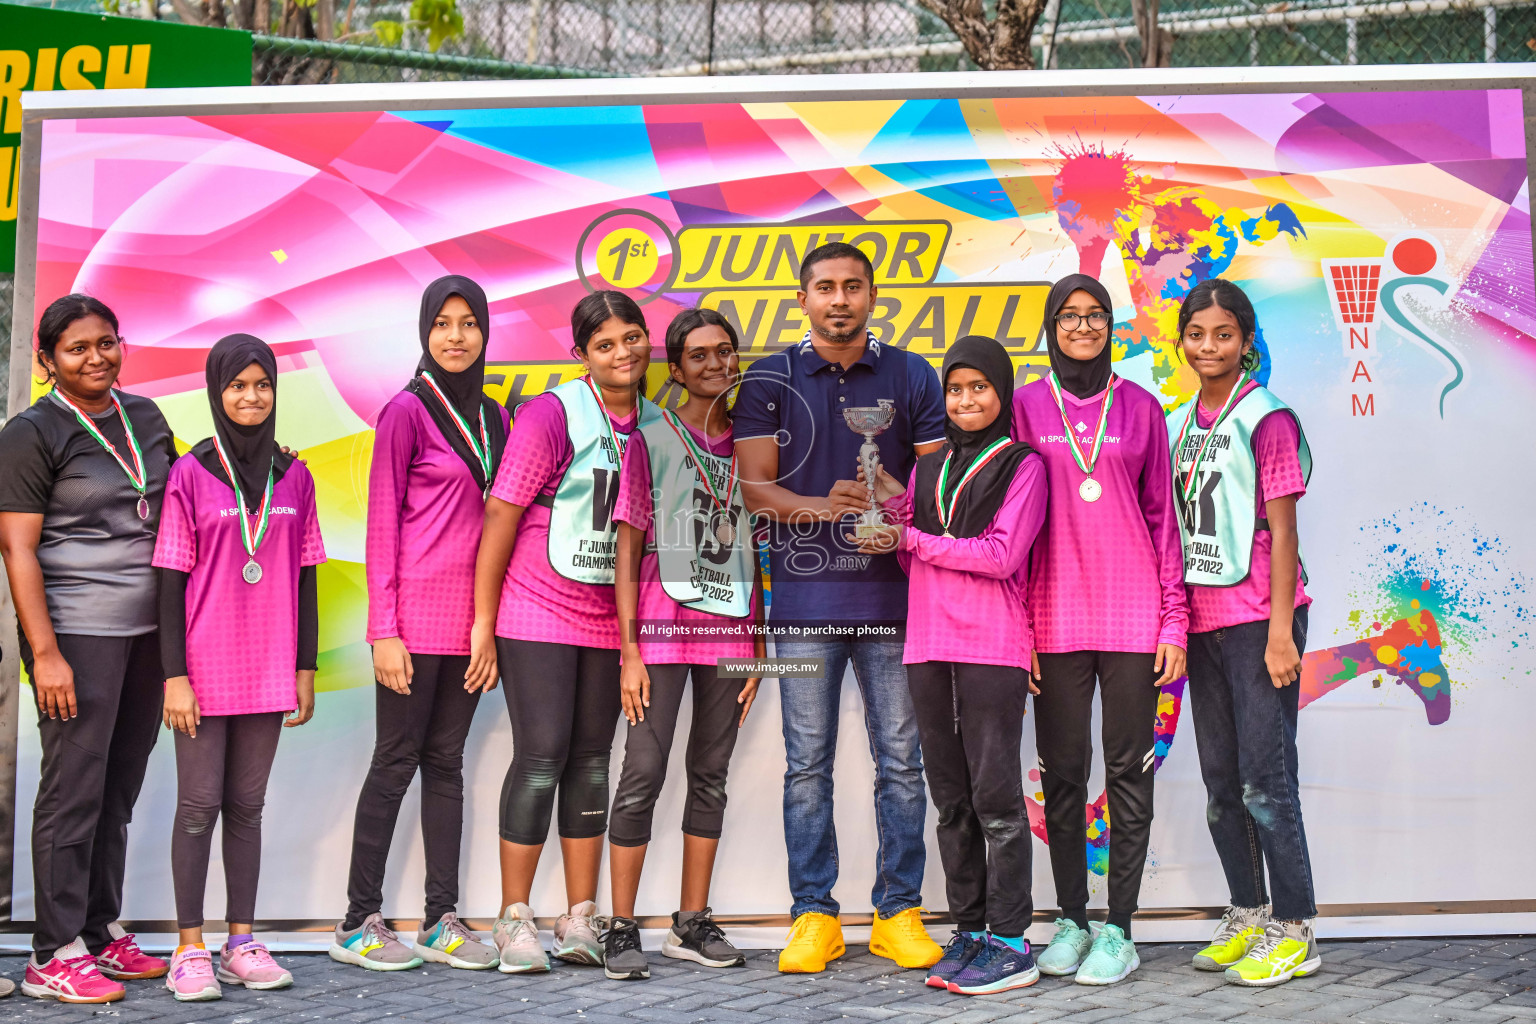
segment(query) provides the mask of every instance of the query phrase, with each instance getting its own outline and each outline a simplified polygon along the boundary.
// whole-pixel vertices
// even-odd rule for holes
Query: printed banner
[[[251,84],[252,39],[250,33],[104,15],[95,15],[0,3],[0,138],[0,274],[14,271],[20,171],[21,92],[27,91],[78,90]]]
[[[589,289],[618,287],[640,299],[656,341],[679,308],[703,303],[734,321],[748,360],[798,340],[806,325],[795,298],[799,261],[814,245],[841,238],[868,252],[880,285],[871,325],[880,339],[939,362],[947,342],[966,333],[993,334],[1013,352],[1022,383],[1041,373],[1040,317],[1049,283],[1078,270],[1102,277],[1115,299],[1117,369],[1175,406],[1198,386],[1175,346],[1177,306],[1194,284],[1220,274],[1247,288],[1259,312],[1260,377],[1301,415],[1317,465],[1299,513],[1314,599],[1302,684],[1300,775],[1319,903],[1333,908],[1536,898],[1536,883],[1508,870],[1508,853],[1536,842],[1536,825],[1513,813],[1536,766],[1528,691],[1534,486],[1520,451],[1536,428],[1536,320],[1524,116],[1519,89],[695,104],[54,120],[44,126],[36,309],[66,291],[91,291],[117,310],[129,344],[124,384],[158,401],[184,444],[211,432],[201,374],[207,348],[224,333],[253,332],[280,354],[279,440],[302,450],[316,479],[329,562],[322,570],[321,702],[313,724],[285,734],[269,796],[262,917],[331,919],[343,911],[352,807],[371,752],[373,703],[362,558],[372,422],[417,361],[416,310],[423,285],[445,272],[473,276],[491,297],[489,391],[510,406],[574,376],[568,312]],[[767,683],[737,748],[714,904],[719,913],[782,913],[789,907],[779,807],[783,752],[775,687]],[[1142,907],[1218,907],[1228,899],[1208,833],[1192,726],[1180,681],[1159,702],[1157,815]],[[466,915],[496,913],[495,811],[511,745],[499,694],[484,700],[467,755]],[[845,687],[837,805],[844,910],[865,912],[876,847],[860,704]],[[169,839],[174,780],[162,749],[133,827],[129,914],[170,918]],[[642,914],[673,909],[682,755],[661,804]],[[414,916],[422,878],[412,804],[406,805],[386,913]],[[1101,891],[1110,824],[1102,796],[1086,812],[1090,864]],[[25,837],[37,759],[35,733],[24,726],[18,836]],[[561,891],[553,852],[535,891],[539,913],[555,913]],[[1055,905],[1043,846],[1036,847],[1036,905]],[[18,843],[16,917],[26,917],[28,861]],[[945,906],[937,855],[927,871],[928,908]],[[659,350],[648,388],[671,404]]]

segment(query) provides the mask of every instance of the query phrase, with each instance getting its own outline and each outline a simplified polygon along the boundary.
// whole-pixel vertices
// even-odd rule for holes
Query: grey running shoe
[[[712,919],[712,909],[707,908],[696,912],[674,912],[672,927],[663,941],[662,954],[670,958],[690,960],[708,967],[719,968],[741,966],[746,962],[743,954],[727,940],[723,931]]]
[[[493,946],[480,941],[475,934],[458,919],[454,912],[444,915],[432,929],[419,933],[413,950],[424,960],[443,963],[456,968],[475,970],[487,969],[497,965],[499,960],[499,951]]]
[[[365,919],[359,928],[347,932],[340,924],[336,927],[333,943],[329,950],[330,957],[338,962],[351,964],[375,971],[395,971],[411,969],[421,965],[423,960],[397,939],[397,934],[386,926],[380,913],[374,913]]]
[[[604,963],[604,948],[598,936],[603,927],[603,920],[597,914],[597,904],[591,901],[585,901],[572,907],[569,913],[559,917],[554,928],[554,947],[553,956],[572,963],[599,966]]]
[[[532,910],[527,904],[515,903],[507,906],[503,914],[493,925],[493,941],[499,952],[499,971],[503,973],[541,972],[550,970],[549,959],[540,941]]]
[[[648,979],[650,975],[647,959],[642,948],[638,924],[633,918],[611,917],[607,929],[603,934],[604,948],[604,969],[606,977],[613,980],[631,980]]]

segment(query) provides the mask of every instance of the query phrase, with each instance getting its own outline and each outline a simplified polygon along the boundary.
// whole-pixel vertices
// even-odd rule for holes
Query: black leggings
[[[1027,674],[1023,668],[942,662],[907,664],[908,683],[915,710],[929,790],[938,813],[937,833],[950,911],[959,929],[978,932],[990,927],[998,936],[1021,937],[1032,921],[1032,839],[1022,782],[1020,747],[1028,694]]]
[[[227,923],[253,924],[261,855],[261,821],[268,780],[282,730],[283,712],[204,716],[198,724],[195,738],[175,732],[178,792],[171,851],[173,882],[179,928],[195,928],[204,925],[203,904],[214,825],[222,813],[222,848],[227,897],[225,919]]]
[[[1053,875],[1063,917],[1081,919],[1088,904],[1085,816],[1093,754],[1091,726],[1095,682],[1100,691],[1108,818],[1111,825],[1107,877],[1109,920],[1130,934],[1131,915],[1136,911],[1153,815],[1153,766],[1155,759],[1155,721],[1160,690],[1155,684],[1154,654],[1081,651],[1038,655],[1042,676],[1034,702],[1036,737]]]
[[[56,646],[73,671],[78,716],[68,721],[37,713],[42,755],[31,837],[36,925],[33,940],[39,963],[52,958],[56,950],[80,937],[95,954],[113,941],[106,926],[119,918],[126,862],[127,830],[160,725],[163,691],[158,633],[129,637],[105,637],[58,633]],[[20,637],[20,655],[30,677],[34,672],[34,659],[24,636]]]
[[[650,842],[654,808],[663,785],[684,691],[691,671],[693,682],[693,716],[685,759],[689,786],[682,824],[684,834],[718,840],[722,831],[728,770],[738,731],[740,685],[736,680],[718,680],[715,665],[660,664],[647,666],[650,682],[650,706],[644,709],[646,717],[628,729],[621,775],[613,802],[610,841],[617,846],[636,847]]]
[[[595,838],[605,833],[608,808],[609,759],[620,710],[619,651],[498,637],[496,641],[500,673],[513,734],[513,758],[503,786],[500,819],[500,838],[520,845],[541,845],[546,841],[558,791],[558,834],[565,839]]]
[[[470,656],[410,654],[413,673],[408,694],[401,694],[381,684],[376,685],[376,742],[370,766],[357,802],[348,889],[349,905],[343,928],[357,929],[368,916],[381,910],[387,860],[402,801],[419,768],[422,780],[420,815],[426,870],[425,928],[457,909],[463,817],[463,753],[480,695],[463,687]]]

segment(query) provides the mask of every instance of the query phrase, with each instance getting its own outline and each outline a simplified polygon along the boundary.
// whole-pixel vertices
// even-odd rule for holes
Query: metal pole
[[[1485,62],[1496,63],[1498,59],[1497,16],[1497,9],[1490,7],[1484,10],[1484,56]]]

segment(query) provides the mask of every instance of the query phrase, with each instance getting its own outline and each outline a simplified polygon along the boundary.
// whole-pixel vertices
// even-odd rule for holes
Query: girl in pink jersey
[[[485,292],[468,277],[448,276],[433,281],[423,293],[419,314],[420,359],[413,380],[383,408],[377,421],[370,477],[367,538],[368,626],[376,678],[376,744],[357,804],[346,916],[337,929],[329,955],[337,961],[383,971],[410,969],[425,959],[467,969],[489,969],[499,961],[495,948],[479,940],[456,916],[463,814],[463,752],[482,687],[495,687],[494,677],[467,683],[473,604],[474,565],[484,514],[484,498],[504,450],[509,427],[508,411],[483,393],[489,314]],[[381,915],[385,869],[401,802],[419,768],[422,779],[421,820],[426,867],[426,907],[414,949],[403,944]]]
[[[1044,463],[1029,444],[1011,440],[1013,367],[1005,348],[992,338],[969,336],[956,341],[945,354],[942,374],[947,414],[945,446],[918,459],[906,489],[890,499],[884,495],[900,486],[882,471],[880,497],[893,507],[898,524],[881,532],[898,541],[898,557],[910,576],[908,622],[904,659],[922,745],[924,767],[938,818],[938,839],[955,933],[927,977],[927,985],[963,994],[987,994],[1033,985],[1040,976],[1024,933],[1032,920],[1031,836],[1018,753],[1030,689],[1031,643],[1026,597],[1027,559],[1047,511]],[[868,551],[882,550],[880,538],[860,543]]]
[[[738,682],[717,677],[718,659],[763,657],[766,642],[750,626],[761,623],[761,591],[750,519],[742,506],[727,399],[740,378],[736,331],[718,311],[687,308],[671,320],[666,339],[669,373],[689,397],[675,413],[650,406],[626,446],[615,516],[618,526],[618,565],[615,588],[622,641],[621,698],[629,729],[610,825],[610,864],[614,913],[605,940],[605,974],[616,981],[650,977],[634,912],[656,802],[663,784],[685,687],[691,675],[693,714],[687,754],[688,796],[682,822],[684,841],[681,901],[661,950],[664,955],[716,967],[740,966],[745,960],[712,919],[707,897],[725,809],[727,773],[737,734],[756,695],[758,678]],[[714,611],[693,607],[707,598],[695,578],[709,574],[715,590],[743,602],[739,618],[713,602]],[[666,637],[645,632],[658,626],[673,631]],[[699,600],[681,604],[674,594]]]
[[[1202,380],[1198,396],[1167,417],[1185,538],[1189,609],[1189,691],[1208,803],[1207,820],[1229,886],[1230,904],[1211,943],[1195,955],[1194,967],[1225,972],[1228,982],[1264,988],[1313,973],[1321,965],[1310,920],[1316,915],[1312,875],[1299,798],[1297,731],[1301,654],[1305,647],[1309,598],[1304,589],[1296,526],[1296,502],[1305,492],[1312,459],[1297,415],[1257,381],[1256,316],[1247,295],[1233,283],[1218,278],[1195,286],[1178,315],[1182,355]]]
[[[1045,461],[1050,490],[1049,513],[1032,555],[1028,601],[1034,630],[1038,687],[1035,724],[1051,862],[1061,913],[1053,940],[1037,959],[1042,974],[1075,975],[1079,984],[1112,985],[1140,966],[1129,932],[1139,893],[1153,811],[1154,728],[1160,687],[1183,676],[1187,617],[1180,541],[1161,404],[1148,391],[1114,374],[1111,363],[1112,301],[1096,279],[1078,273],[1055,284],[1047,299],[1043,329],[1052,373],[1020,389],[1014,397],[1015,435],[1035,446]],[[1089,928],[1084,811],[1092,762],[1092,706],[1095,688],[1100,692],[1109,819],[1108,922],[1094,937]]]
[[[572,352],[588,373],[522,405],[490,493],[476,567],[469,682],[486,685],[499,669],[513,734],[513,757],[503,789],[500,819],[503,913],[493,929],[503,973],[549,970],[529,903],[536,868],[559,795],[559,829],[569,911],[555,923],[555,957],[592,965],[603,963],[595,900],[608,812],[608,764],[619,711],[619,635],[613,586],[616,534],[613,521],[624,442],[635,425],[651,344],[642,312],[634,301],[620,292],[601,291],[585,297],[572,311]]]
[[[166,983],[178,1001],[219,999],[221,981],[260,990],[288,987],[293,979],[251,935],[260,861],[260,824],[267,783],[282,727],[305,724],[313,714],[318,625],[315,567],[325,559],[309,470],[275,444],[276,359],[269,346],[248,334],[222,338],[209,352],[205,377],[216,432],[179,459],[171,469],[153,562],[160,571],[160,634],[165,676],[164,721],[175,732],[178,787],[171,862],[181,938]],[[216,966],[203,942],[203,899],[214,824],[221,816],[229,934]]]

